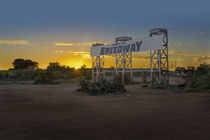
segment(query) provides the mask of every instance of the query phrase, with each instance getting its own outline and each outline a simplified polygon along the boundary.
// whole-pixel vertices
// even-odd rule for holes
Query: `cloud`
[[[200,35],[204,35],[204,32],[200,32]]]
[[[199,59],[201,60],[210,60],[210,56],[204,56]]]
[[[74,54],[91,54],[88,52],[84,51],[72,52],[74,51],[69,51],[69,53]]]
[[[73,46],[75,44],[69,43],[55,43],[56,46]]]
[[[61,51],[55,51],[55,53],[59,55],[60,54],[62,56],[67,56],[71,58],[76,58],[85,59],[89,59],[90,57],[90,52],[86,51],[65,51],[59,50]]]
[[[183,52],[173,51],[169,51],[169,55],[183,56],[200,56],[200,53],[192,52]]]
[[[67,43],[55,43],[56,46],[92,46],[92,44],[98,43],[106,45],[106,44],[110,44],[113,42],[102,42],[98,41],[100,42],[81,42]]]
[[[0,40],[0,46],[1,44],[6,45],[30,45],[32,44],[28,41],[24,40]]]
[[[91,54],[87,51],[65,51],[61,50],[57,50],[53,52],[58,53],[63,53],[76,54]]]
[[[133,59],[136,60],[144,60],[142,59],[146,60],[149,60],[150,58],[150,56],[134,56]]]
[[[91,45],[92,46],[94,44],[98,43],[106,45],[107,44],[111,44],[113,42],[87,42],[87,45]]]
[[[175,47],[179,47],[183,46],[183,43],[181,42],[176,43],[174,45]]]
[[[63,53],[63,51],[57,51],[56,49],[55,53]]]

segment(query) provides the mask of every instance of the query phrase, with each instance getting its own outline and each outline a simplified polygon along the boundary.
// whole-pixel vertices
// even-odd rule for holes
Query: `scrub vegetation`
[[[210,65],[206,64],[201,64],[195,71],[192,77],[191,78],[191,87],[197,90],[201,90],[210,89]]]
[[[0,79],[6,81],[35,81],[35,83],[45,84],[48,83],[52,83],[52,81],[62,79],[67,80],[72,79],[78,77],[84,77],[84,79],[90,79],[91,73],[89,69],[84,65],[79,69],[71,68],[69,66],[61,65],[60,63],[56,62],[50,62],[46,69],[41,69],[37,66],[39,65],[38,63],[31,60],[17,59],[12,63],[14,67],[8,70],[0,71]]]
[[[41,69],[38,67],[39,63],[31,60],[17,59],[16,59],[11,63],[13,64],[13,68],[6,70],[0,71],[0,80],[3,81],[33,81],[35,85],[36,84],[53,84],[58,83],[54,81],[62,80],[66,80],[78,78],[85,80],[90,80],[91,78],[91,69],[89,69],[84,65],[80,68],[78,69],[72,68],[68,66],[62,65],[58,62],[50,62],[46,69]],[[200,64],[200,66],[196,69],[192,68],[194,69],[177,68],[176,70],[180,75],[184,72],[185,74],[186,86],[190,87],[191,89],[199,91],[202,90],[210,89],[210,65],[208,64]],[[130,83],[130,79],[126,78],[129,77],[125,75],[125,83]],[[121,77],[117,78],[114,79],[117,81],[121,81]]]

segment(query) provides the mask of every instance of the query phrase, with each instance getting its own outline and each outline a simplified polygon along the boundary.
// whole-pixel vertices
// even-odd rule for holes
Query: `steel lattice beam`
[[[168,55],[168,34],[167,29],[158,28],[156,29],[150,30],[150,36],[159,35],[163,35],[163,46],[162,50],[158,50],[150,51],[150,57],[151,77],[151,83],[154,84],[168,85],[169,83],[169,72]]]
[[[150,51],[150,58],[151,76],[151,83],[154,84],[161,84],[168,85],[169,83],[169,73],[168,54],[168,34],[167,29],[158,28],[156,29],[150,30],[150,37],[154,36],[155,35],[163,35],[163,48],[160,50],[156,50]],[[130,53],[126,53],[116,54],[115,76],[120,76],[122,73],[122,84],[124,84],[125,73],[130,73],[131,80],[133,78],[132,61],[132,52],[128,52]],[[104,56],[95,56],[93,57],[92,58],[92,81],[98,81],[105,78],[105,74],[103,70],[104,66]],[[118,37],[120,38],[116,38],[116,42],[120,42],[132,40],[132,38],[130,37]],[[103,44],[94,44],[93,47],[96,46],[101,45]]]
[[[98,82],[104,79],[105,79],[105,74],[103,68],[104,70],[104,56],[94,56],[96,57],[92,57],[92,82]],[[96,43],[98,44],[93,44],[94,48],[95,47],[102,45],[104,44],[102,44]]]
[[[130,53],[126,53],[118,54],[116,56],[116,61],[115,76],[120,76],[121,73],[122,75],[122,83],[124,86],[125,75],[126,73],[130,73],[130,77],[131,79],[133,78],[132,69],[132,52],[128,52]],[[132,40],[132,38],[130,37],[118,37],[117,39],[116,37],[116,42],[119,42]]]

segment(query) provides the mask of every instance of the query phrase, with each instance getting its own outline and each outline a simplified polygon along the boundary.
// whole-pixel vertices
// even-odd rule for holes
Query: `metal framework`
[[[96,57],[92,57],[92,82],[99,82],[99,81],[104,79],[105,78],[104,65],[104,56],[94,56]],[[96,43],[97,44],[93,44],[92,47],[96,47],[101,45],[105,45],[104,44]]]
[[[116,54],[116,63],[115,72],[115,76],[120,76],[121,73],[122,75],[122,84],[124,85],[125,78],[125,74],[127,73],[131,73],[130,74],[131,81],[133,77],[132,70],[132,52],[130,52],[128,53]],[[116,37],[116,42],[120,42],[132,40],[132,38],[130,37],[118,37],[117,39]]]
[[[158,50],[150,51],[150,59],[151,77],[151,83],[153,84],[168,85],[169,83],[169,72],[168,55],[168,34],[167,29],[157,28],[156,29],[150,30],[150,37],[156,35],[163,35],[163,46],[162,50]]]
[[[150,59],[151,79],[151,84],[169,85],[169,73],[168,54],[168,34],[167,29],[157,28],[156,29],[150,30],[150,37],[154,36],[155,35],[163,35],[163,49],[159,50],[150,51]],[[125,78],[125,74],[128,73],[132,81],[133,77],[132,58],[132,51],[128,53],[116,54],[115,76],[121,76],[122,74],[122,84],[124,85]],[[95,56],[93,57],[92,58],[92,82],[99,82],[99,81],[104,79],[105,78],[104,65],[104,56]],[[130,37],[118,37],[117,39],[116,37],[116,42],[120,42],[132,40],[132,38]],[[97,43],[92,45],[92,47],[96,47],[100,45],[105,45],[103,44]]]

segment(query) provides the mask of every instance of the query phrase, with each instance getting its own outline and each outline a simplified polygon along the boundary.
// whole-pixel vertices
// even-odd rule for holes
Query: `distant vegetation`
[[[0,80],[9,81],[34,81],[35,84],[52,84],[54,80],[55,81],[61,79],[67,80],[72,79],[79,77],[81,78],[79,79],[86,79],[90,80],[91,78],[91,70],[89,69],[84,65],[79,69],[72,68],[68,66],[62,65],[60,63],[56,62],[50,62],[46,69],[40,69],[37,62],[30,60],[19,59],[15,59],[12,63],[14,67],[8,70],[0,71]],[[210,89],[210,65],[208,64],[202,64],[196,69],[193,67],[188,67],[187,69],[179,67],[175,70],[180,74],[184,73],[186,79],[186,83],[193,89],[198,90]],[[125,82],[126,82],[130,79],[125,78]],[[117,79],[115,80],[119,80],[121,79]]]
[[[91,73],[89,69],[88,70],[84,64],[80,69],[76,69],[68,67],[70,66],[61,65],[60,63],[56,62],[50,62],[46,69],[39,69],[38,65],[40,65],[36,62],[31,60],[17,59],[15,59],[13,63],[12,61],[13,66],[14,67],[10,69],[5,71],[0,71],[0,80],[25,81],[35,81],[35,83],[41,83],[45,84],[50,83],[55,80],[61,79],[65,79],[66,80],[78,77],[80,77],[84,79],[90,79]]]
[[[200,66],[196,69],[193,67],[189,67],[189,65],[186,69],[182,67],[177,67],[176,70],[179,74],[181,76],[185,79],[186,83],[185,81],[186,86],[188,84],[190,87],[191,88],[199,91],[200,90],[210,89],[210,64],[200,64]]]
[[[14,70],[18,70],[29,69],[33,70],[37,68],[38,68],[39,63],[38,65],[38,63],[31,60],[17,59],[15,59],[13,63],[12,63],[14,67]]]
[[[210,89],[210,65],[206,64],[201,64],[195,71],[192,77],[191,82],[191,87],[198,90]]]

